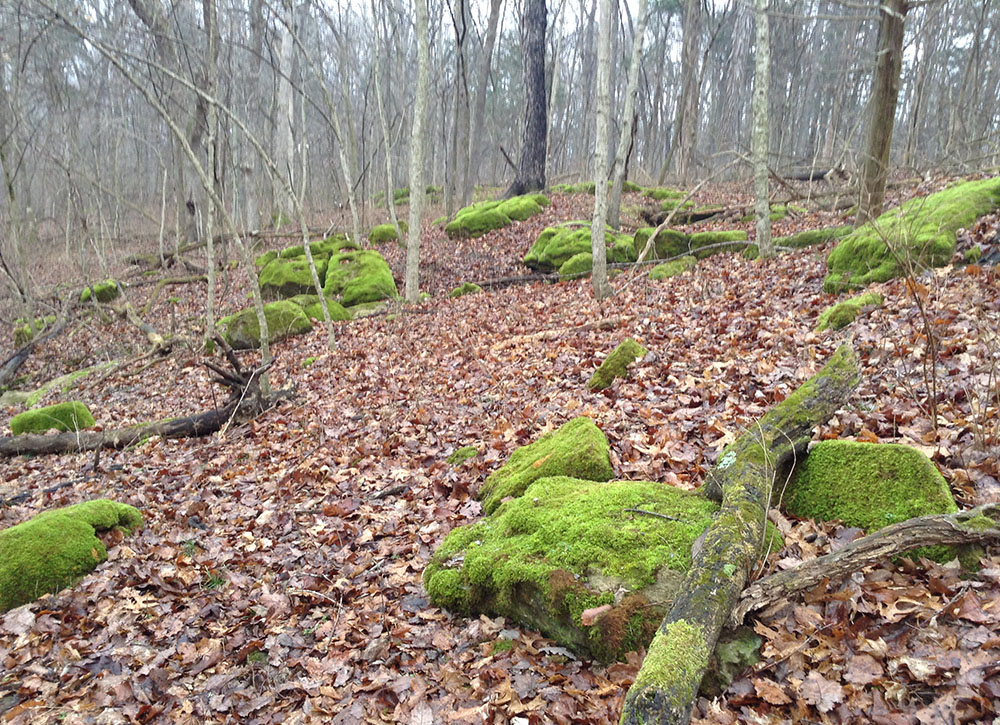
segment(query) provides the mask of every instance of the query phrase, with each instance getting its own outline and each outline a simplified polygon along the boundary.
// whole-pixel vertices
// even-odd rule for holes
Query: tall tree
[[[700,76],[698,59],[700,52],[702,28],[702,0],[686,0],[683,18],[683,40],[681,62],[681,89],[676,108],[674,128],[674,141],[671,151],[677,176],[682,183],[687,183],[691,176],[697,138],[700,91]],[[660,172],[660,184],[665,178],[666,164]]]
[[[598,299],[606,298],[611,292],[607,273],[605,229],[607,210],[608,186],[608,156],[610,97],[611,0],[599,0],[599,30],[598,45],[594,163],[595,202],[591,230],[592,256],[593,265],[592,278],[594,295]]]
[[[405,298],[408,303],[416,303],[419,298],[419,258],[422,209],[425,195],[423,174],[424,158],[424,129],[428,94],[430,57],[428,31],[428,17],[427,0],[415,0],[418,67],[418,76],[411,133],[409,182],[410,190],[409,224],[406,245]],[[390,197],[386,202],[390,204],[394,202]]]
[[[768,14],[768,0],[755,0],[754,11],[756,31],[755,76],[752,103],[753,123],[752,146],[752,158],[754,177],[755,201],[756,239],[760,256],[765,258],[773,256],[774,250],[771,235],[769,195],[768,158],[770,135],[769,109],[770,67],[770,36]]]
[[[526,98],[525,121],[517,173],[514,181],[507,192],[507,196],[514,196],[543,189],[546,183],[546,160],[547,114],[545,86],[545,41],[547,17],[545,0],[525,0],[523,19],[524,36],[522,41],[524,80]]]
[[[472,188],[478,181],[479,170],[483,155],[482,129],[484,121],[486,102],[486,94],[501,8],[503,0],[490,0],[490,12],[476,83],[476,95],[474,103],[469,141],[465,164],[467,169],[463,175],[466,181],[470,195]],[[469,197],[465,196],[462,201],[463,206],[467,204]]]
[[[860,196],[856,224],[860,225],[880,214],[883,206],[900,80],[906,14],[909,8],[908,0],[884,0],[880,5],[880,19],[875,68],[869,104],[870,110],[867,142],[865,151],[860,188]]]

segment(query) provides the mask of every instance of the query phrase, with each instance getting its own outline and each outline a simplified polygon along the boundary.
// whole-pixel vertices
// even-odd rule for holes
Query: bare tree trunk
[[[681,92],[677,104],[674,128],[675,134],[672,152],[678,178],[684,185],[690,181],[697,138],[700,87],[698,62],[701,40],[701,0],[686,0],[683,23],[682,70],[682,79]],[[664,174],[661,170],[659,184],[664,182]]]
[[[428,31],[428,15],[427,0],[415,0],[418,59],[418,76],[410,148],[410,168],[409,181],[410,191],[409,222],[406,249],[405,288],[405,300],[410,303],[416,303],[419,299],[419,260],[421,236],[421,214],[425,196],[423,172],[426,110],[428,93],[430,57]]]
[[[592,280],[594,294],[597,299],[604,299],[611,294],[607,271],[605,230],[608,190],[608,156],[610,97],[610,82],[611,0],[599,0],[599,20],[597,58],[596,115],[594,165],[595,201],[591,230],[592,254],[593,263]]]
[[[875,71],[871,93],[868,136],[862,172],[859,205],[855,224],[860,225],[880,215],[883,205],[899,88],[906,14],[908,9],[907,0],[886,0],[880,7],[880,21]]]
[[[285,193],[286,186],[294,189],[294,151],[293,124],[294,110],[292,78],[294,51],[294,11],[290,0],[286,0],[283,4],[284,17],[282,21],[278,59],[276,103],[277,122],[275,127],[274,158],[282,178],[275,179],[273,195],[274,199],[274,227],[278,226],[292,216],[292,202]]]
[[[770,42],[767,0],[755,0],[756,49],[755,58],[755,79],[752,102],[753,122],[752,149],[755,195],[756,240],[760,256],[767,259],[775,254],[771,234],[769,194],[768,156],[770,136],[769,111],[770,66]]]
[[[392,225],[396,233],[396,239],[402,241],[404,237],[399,224],[395,208],[391,153],[392,143],[390,137],[390,131],[385,112],[381,86],[382,60],[381,44],[382,34],[379,25],[379,15],[373,0],[372,5],[373,16],[375,23],[374,33],[375,37],[374,75],[377,106],[384,143],[384,153],[386,177],[385,182],[386,203]]]
[[[613,183],[610,195],[607,223],[614,229],[620,228],[620,209],[622,192],[627,170],[627,156],[632,140],[635,118],[635,104],[647,17],[647,0],[640,0],[632,48],[624,106],[622,124],[613,171]]]
[[[206,343],[215,333],[215,293],[216,271],[214,240],[214,226],[215,210],[213,205],[209,205],[207,212],[207,236],[206,240],[207,274],[206,328],[205,335]],[[217,20],[215,0],[204,0],[203,6],[205,27],[207,40],[206,77],[206,91],[213,99],[216,94],[217,68]],[[215,104],[210,104],[208,110],[208,170],[212,177],[213,186],[218,194],[216,170],[216,142],[217,116]]]
[[[476,91],[466,163],[467,169],[464,175],[470,195],[474,186],[479,180],[479,171],[483,155],[482,131],[485,113],[486,94],[489,78],[492,57],[496,38],[500,12],[503,0],[491,0],[487,32],[476,84]],[[470,197],[463,197],[463,206],[468,203]]]
[[[546,0],[526,0],[523,21],[525,32],[523,44],[524,70],[524,83],[526,91],[526,117],[517,174],[513,183],[505,194],[509,197],[543,189],[546,183],[546,116],[545,69]]]

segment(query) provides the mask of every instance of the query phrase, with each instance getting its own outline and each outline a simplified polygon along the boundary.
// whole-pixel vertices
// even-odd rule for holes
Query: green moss
[[[656,237],[651,255],[646,256],[650,259],[664,259],[684,254],[690,251],[689,236],[682,232],[672,229],[663,229]],[[654,229],[649,227],[637,229],[634,239],[634,247],[637,255],[642,251]]]
[[[435,226],[443,226],[449,221],[449,217],[446,215],[439,217],[431,223]]]
[[[350,307],[363,303],[396,298],[398,294],[391,270],[385,260],[378,252],[371,250],[358,251],[342,253],[332,257],[328,266],[324,290],[328,298],[338,299],[344,307]]]
[[[588,383],[589,389],[593,391],[601,390],[610,386],[615,378],[624,378],[627,374],[627,368],[632,362],[645,356],[649,352],[632,338],[627,338],[612,351],[593,374]]]
[[[579,620],[583,610],[613,601],[618,586],[635,593],[671,580],[671,598],[682,573],[691,566],[690,547],[709,523],[717,505],[699,496],[656,482],[628,481],[599,482],[552,476],[535,481],[521,497],[507,502],[487,519],[452,531],[434,554],[424,574],[424,584],[433,604],[468,614],[483,612],[510,617],[529,626],[546,626],[542,632],[583,653],[591,653],[605,661],[647,642],[662,614],[663,600],[656,610],[635,600],[610,619],[585,628]],[[628,508],[641,508],[673,519],[633,514]],[[547,617],[537,615],[538,606],[548,609]],[[651,613],[648,628],[643,623],[642,614]]]
[[[667,198],[661,202],[661,211],[666,212],[670,212],[679,209],[694,209],[695,206],[692,200],[683,200],[680,198]]]
[[[557,270],[571,258],[580,254],[592,252],[590,223],[585,221],[574,221],[543,229],[523,260],[528,267],[539,271],[550,272]],[[622,234],[616,234],[608,228],[605,233],[605,242],[608,248],[607,259],[617,262],[617,257],[627,254],[627,250],[632,248],[630,236]]]
[[[134,507],[106,500],[95,500],[42,513],[27,521],[0,531],[0,612],[29,602],[45,593],[54,593],[72,585],[108,557],[106,547],[95,533],[118,528],[129,534],[142,526],[142,516]]]
[[[699,232],[689,236],[689,248],[698,259],[703,259],[716,254],[742,250],[745,245],[735,244],[709,249],[701,249],[709,246],[726,242],[741,242],[747,240],[747,232],[740,230],[733,230],[729,231]]]
[[[663,683],[693,681],[707,668],[711,652],[707,645],[703,629],[698,625],[690,623],[685,620],[679,620],[668,624],[664,631],[657,632],[650,645],[646,656],[633,684],[633,690],[648,687],[655,688]],[[679,709],[689,703],[671,703]]]
[[[839,519],[846,525],[860,528],[869,533],[889,525],[924,515],[956,512],[958,508],[943,477],[931,461],[919,450],[902,445],[861,443],[849,441],[830,440],[817,443],[797,468],[783,496],[786,510],[796,516],[827,520]],[[954,550],[948,547],[933,547],[920,551],[920,555],[946,560],[955,557]]]
[[[829,307],[819,315],[816,331],[821,332],[829,329],[838,330],[852,323],[863,308],[867,306],[880,306],[883,302],[883,297],[877,293],[866,293],[843,301]]]
[[[478,494],[483,503],[484,512],[490,513],[498,508],[504,498],[521,495],[530,484],[541,478],[552,476],[567,476],[584,480],[605,481],[611,479],[614,474],[610,462],[608,440],[590,418],[578,417],[568,422],[555,431],[544,435],[534,442],[516,450],[505,464],[486,479]]]
[[[449,298],[457,298],[469,294],[477,293],[483,291],[480,286],[470,282],[466,282],[452,290],[449,294]]]
[[[551,191],[568,194],[581,194],[585,193],[590,194],[594,194],[596,188],[594,182],[582,182],[575,184],[556,184],[551,187]]]
[[[512,198],[501,203],[496,209],[514,221],[524,221],[536,214],[541,212],[542,206],[536,199],[536,195],[527,195]],[[548,201],[547,197],[542,196],[547,203]]]
[[[559,271],[561,280],[573,280],[590,274],[593,267],[593,255],[589,252],[582,252],[570,258],[560,266]]]
[[[289,301],[294,303],[301,307],[305,313],[310,319],[323,320],[322,308],[319,296],[314,294],[302,294],[289,298]],[[353,319],[352,314],[337,301],[327,298],[327,308],[332,321],[347,321]]]
[[[284,300],[265,304],[264,311],[269,333],[269,340],[273,343],[294,335],[303,334],[312,330],[312,325],[308,317],[300,306],[288,300]],[[248,349],[260,347],[260,329],[255,308],[250,308],[219,320],[219,324],[222,328],[224,338],[235,349]]]
[[[274,250],[270,250],[260,255],[255,258],[255,265],[259,270],[278,257],[278,251]]]
[[[648,188],[643,191],[643,195],[654,200],[661,201],[668,199],[682,199],[686,194],[686,192],[680,190],[669,188]]]
[[[374,226],[369,233],[369,241],[373,244],[381,244],[392,241],[398,241],[398,237],[395,228],[391,223]],[[408,223],[399,219],[398,223],[401,233],[405,235],[408,231]]]
[[[500,639],[491,643],[490,650],[490,654],[497,654],[511,651],[514,647],[514,641],[510,639]]]
[[[514,220],[523,221],[540,212],[542,208],[550,203],[543,194],[530,194],[511,198],[506,200],[479,202],[459,210],[452,221],[445,226],[446,234],[451,238],[468,238],[481,236],[490,231],[508,226]]]
[[[81,303],[85,303],[90,301],[92,296],[100,303],[106,303],[111,301],[118,297],[121,292],[119,284],[115,279],[108,279],[107,280],[85,288],[81,293],[79,298]]]
[[[977,245],[965,251],[963,259],[966,264],[975,264],[983,257],[983,249]]]
[[[696,257],[688,255],[673,261],[653,267],[649,273],[649,277],[654,280],[662,280],[679,275],[695,267],[698,261]]]
[[[15,325],[14,332],[14,339],[15,347],[19,348],[31,341],[36,334],[40,334],[47,327],[56,321],[56,316],[50,315],[40,318],[36,318],[34,322],[35,333],[32,333],[31,326],[25,322],[18,320]]]
[[[10,423],[12,434],[16,436],[25,433],[35,433],[53,430],[68,432],[76,431],[91,427],[95,424],[95,419],[85,404],[78,401],[70,401],[56,404],[23,412],[11,418]]]
[[[318,358],[314,356],[309,356],[302,361],[301,366],[305,368],[311,367],[316,361]]]
[[[468,460],[477,456],[479,451],[473,446],[465,446],[456,450],[450,455],[447,457],[446,462],[453,466],[459,466]]]
[[[829,292],[837,292],[850,288],[864,287],[873,282],[883,282],[903,274],[907,269],[900,267],[897,257],[910,263],[917,269],[948,264],[954,252],[956,232],[961,228],[968,228],[980,217],[1000,206],[1000,176],[992,179],[960,183],[930,196],[913,199],[859,228],[844,238],[830,254],[827,261],[829,272],[824,283],[824,289]]]
[[[259,282],[262,295],[267,299],[285,298],[303,294],[313,294],[316,290],[309,267],[307,259],[303,256],[296,256],[288,258],[276,258],[265,265],[259,274]],[[314,262],[320,282],[324,280],[327,270],[329,258],[324,256],[314,256]]]
[[[710,664],[700,687],[700,693],[709,697],[721,695],[728,687],[744,670],[760,661],[761,639],[750,627],[740,627],[734,630],[723,630],[710,659]]]

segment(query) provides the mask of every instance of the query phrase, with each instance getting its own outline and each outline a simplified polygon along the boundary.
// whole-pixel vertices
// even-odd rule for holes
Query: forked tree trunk
[[[856,357],[849,346],[838,349],[823,369],[751,427],[745,434],[727,447],[705,483],[705,493],[711,497],[721,497],[721,510],[704,535],[702,547],[695,553],[679,597],[672,604],[657,633],[633,685],[627,694],[622,723],[688,723],[691,709],[721,630],[727,623],[761,551],[775,471],[788,463],[796,453],[804,453],[814,427],[826,421],[848,398],[860,379]]]

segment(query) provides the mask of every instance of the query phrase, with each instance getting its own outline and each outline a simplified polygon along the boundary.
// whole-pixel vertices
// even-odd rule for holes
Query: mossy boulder
[[[321,302],[318,295],[310,294],[302,294],[289,298],[289,301],[299,306],[310,319],[323,320],[323,316]],[[327,308],[332,321],[347,321],[353,319],[351,312],[344,307],[338,302],[332,299],[327,299]]]
[[[643,191],[643,195],[649,198],[659,201],[670,199],[682,199],[687,194],[684,191],[671,188],[648,188]]]
[[[589,275],[592,271],[593,267],[593,256],[591,252],[584,252],[575,255],[562,264],[559,269],[560,278],[563,280],[572,280]]]
[[[452,290],[449,294],[449,298],[457,298],[469,294],[474,294],[482,291],[482,287],[474,283],[466,282]]]
[[[289,300],[280,300],[265,305],[264,309],[269,335],[269,341],[273,343],[294,335],[303,334],[312,330],[312,325],[309,318],[300,306]],[[219,324],[223,331],[223,338],[235,349],[253,349],[261,346],[260,328],[255,307],[251,307],[238,313],[220,319]]]
[[[478,455],[478,451],[475,447],[470,445],[471,446],[464,446],[456,450],[446,458],[446,462],[451,465],[456,467],[461,465],[466,461],[476,457]]]
[[[708,525],[717,509],[716,504],[698,495],[655,482],[631,481],[598,482],[565,477],[542,477],[530,485],[521,496],[507,502],[485,520],[453,530],[435,552],[424,574],[424,583],[432,603],[459,613],[501,615],[537,630],[582,655],[608,662],[648,644],[690,565],[691,545]],[[584,611],[608,605],[593,623],[585,625],[580,618]],[[668,516],[674,520],[628,512],[632,507]],[[616,600],[620,587],[629,593]]]
[[[838,303],[827,308],[819,316],[816,331],[821,332],[828,329],[839,330],[854,322],[858,315],[864,307],[881,305],[883,301],[882,295],[875,293],[866,293]]]
[[[310,242],[310,251],[314,258],[321,257],[328,258],[334,254],[361,249],[358,244],[350,240],[343,234],[336,234],[322,240]],[[304,245],[294,245],[280,251],[279,256],[284,259],[292,259],[304,257]]]
[[[373,244],[381,244],[393,241],[399,241],[399,237],[396,232],[395,227],[390,223],[374,226],[369,233],[369,241]],[[408,223],[402,220],[398,220],[400,232],[405,235],[408,231]]]
[[[824,282],[826,292],[836,292],[865,286],[874,282],[884,282],[904,274],[908,264],[917,269],[944,265],[949,262],[955,250],[956,234],[959,229],[969,227],[979,218],[1000,206],[1000,177],[960,183],[927,197],[914,198],[857,229],[845,237],[831,252],[827,260],[829,272]]]
[[[91,301],[92,296],[99,303],[106,303],[115,299],[120,295],[121,291],[119,284],[115,279],[108,279],[104,281],[87,287],[81,292],[79,300],[82,304]]]
[[[268,250],[255,258],[254,264],[258,271],[264,267],[270,262],[278,258],[279,254],[278,250]]]
[[[523,260],[528,267],[543,272],[556,271],[572,257],[586,253],[592,253],[591,230],[589,221],[573,221],[546,228],[541,232]],[[605,232],[608,262],[633,261],[626,258],[633,254],[634,248],[631,237],[625,234],[616,234],[608,228]]]
[[[782,498],[785,510],[796,516],[824,520],[840,519],[847,526],[856,527],[870,533],[889,525],[924,515],[954,513],[958,509],[946,482],[932,462],[920,450],[899,444],[874,444],[849,441],[830,440],[817,443],[797,466]],[[953,547],[931,547],[918,553],[940,560],[947,560],[955,556]]]
[[[267,299],[277,299],[286,298],[301,294],[314,294],[316,289],[307,260],[304,256],[279,257],[264,265],[259,274],[259,283],[262,295]],[[314,262],[320,283],[322,284],[326,275],[329,257],[325,256],[314,256]]]
[[[132,506],[107,500],[94,500],[42,513],[24,522],[0,531],[0,613],[24,604],[47,593],[54,593],[73,585],[107,558],[107,549],[97,534],[114,528],[130,534],[143,525],[141,513]]]
[[[493,230],[508,226],[513,221],[524,221],[541,211],[543,207],[550,204],[548,198],[541,194],[528,194],[505,200],[480,202],[461,209],[456,214],[454,219],[445,226],[445,232],[451,238],[471,238],[481,236]]]
[[[588,388],[593,391],[601,390],[610,386],[615,378],[624,378],[627,374],[627,368],[632,362],[645,356],[648,350],[631,338],[627,338],[616,347],[605,359],[593,374],[588,383]]]
[[[679,275],[695,267],[698,261],[696,257],[689,255],[676,260],[655,266],[649,271],[649,276],[652,280],[661,281]]]
[[[650,253],[646,259],[663,259],[685,254],[689,251],[689,236],[681,231],[667,228],[660,231],[657,235]],[[634,248],[637,256],[644,249],[654,229],[650,227],[645,227],[637,230],[634,236]]]
[[[740,251],[745,248],[746,244],[737,244],[747,240],[747,232],[740,230],[731,230],[727,231],[715,231],[699,232],[689,235],[689,246],[694,256],[700,260],[716,254]],[[713,247],[715,244],[733,243],[718,247]],[[712,247],[708,249],[704,247]]]
[[[373,249],[341,253],[331,257],[327,270],[324,291],[328,298],[336,299],[346,307],[388,299],[396,298],[398,294],[391,270],[383,257]]]
[[[24,319],[15,321],[14,336],[14,341],[15,347],[20,348],[32,340],[36,334],[40,334],[47,327],[55,322],[57,317],[52,315],[34,319],[35,332],[33,333],[29,324]]]
[[[490,513],[497,509],[505,498],[519,496],[536,480],[550,476],[563,476],[596,481],[607,481],[615,476],[610,462],[609,443],[603,433],[589,417],[578,417],[531,443],[516,450],[505,464],[486,479],[478,493],[485,512]]]
[[[77,401],[69,401],[26,411],[12,417],[10,421],[11,433],[16,436],[25,433],[37,433],[53,430],[64,432],[78,431],[95,425],[95,420],[89,409],[84,403]]]

